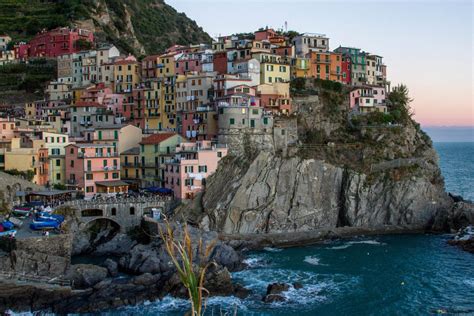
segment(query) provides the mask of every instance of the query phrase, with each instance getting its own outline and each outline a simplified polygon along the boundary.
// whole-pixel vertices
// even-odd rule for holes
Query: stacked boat
[[[35,230],[40,230],[57,229],[59,230],[61,225],[64,221],[64,216],[55,214],[51,214],[47,212],[39,212],[35,214],[35,217],[33,221],[30,225],[30,229]]]

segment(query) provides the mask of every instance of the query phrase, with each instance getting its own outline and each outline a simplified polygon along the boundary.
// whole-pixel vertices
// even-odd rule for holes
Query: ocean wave
[[[474,279],[468,279],[464,280],[464,283],[472,287],[474,287]]]
[[[262,257],[260,256],[250,256],[243,260],[244,265],[245,264],[246,264],[248,268],[252,268],[263,267],[268,265],[267,261]]]
[[[314,256],[306,256],[304,260],[303,261],[308,263],[312,265],[320,265],[320,259],[318,257]]]
[[[380,242],[376,240],[362,240],[358,241],[350,241],[343,244],[331,247],[326,248],[326,249],[337,250],[347,249],[353,245],[360,244],[374,245],[381,246],[386,245],[386,243]]]
[[[279,248],[267,247],[266,247],[265,246],[264,250],[270,252],[280,252],[284,249]]]

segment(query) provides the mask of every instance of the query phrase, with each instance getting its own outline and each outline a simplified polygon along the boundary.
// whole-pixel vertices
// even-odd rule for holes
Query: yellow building
[[[42,138],[44,142],[44,147],[48,149],[49,167],[49,180],[50,184],[65,184],[66,177],[65,174],[66,170],[65,161],[65,146],[69,145],[69,136],[66,134],[57,133],[43,132]]]
[[[11,141],[11,148],[6,150],[5,155],[5,170],[17,170],[23,172],[33,172],[34,176],[31,182],[42,185],[46,184],[49,174],[47,166],[49,164],[41,157],[47,156],[47,152],[43,152],[44,148],[44,141],[39,139],[33,139],[31,147],[21,147],[21,138],[13,138]]]
[[[158,70],[156,74],[158,78],[163,78],[173,76],[175,76],[176,72],[176,63],[175,56],[178,55],[174,52],[170,53],[159,56],[157,60],[157,66]]]
[[[140,157],[141,173],[140,178],[142,187],[154,186],[158,186],[162,187],[164,184],[164,173],[165,161],[169,159],[174,155],[176,147],[182,141],[182,137],[180,135],[173,133],[157,133],[144,138],[140,143]]]
[[[140,81],[140,77],[139,64],[134,57],[128,57],[128,58],[117,61],[114,64],[115,91],[118,93],[131,93],[133,88],[134,88],[138,85]]]
[[[291,77],[294,78],[305,78],[310,77],[310,60],[307,58],[299,57],[292,59],[291,73]]]
[[[277,82],[290,82],[290,65],[286,61],[286,60],[279,55],[266,53],[256,53],[251,56],[256,59],[260,62],[260,84],[271,84]]]
[[[121,175],[121,179],[128,183],[131,189],[138,189],[140,186],[141,167],[140,162],[140,147],[135,147],[125,151],[120,154]]]
[[[163,104],[162,95],[162,89],[163,79],[152,79],[145,82],[144,87],[135,90],[136,96],[136,101],[139,103],[140,107],[144,108],[144,130],[158,130],[161,120],[161,114],[163,110],[161,106]]]

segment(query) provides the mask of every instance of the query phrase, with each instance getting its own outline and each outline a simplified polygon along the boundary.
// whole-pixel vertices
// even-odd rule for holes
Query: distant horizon
[[[473,88],[472,66],[473,62],[472,0],[441,1],[437,0],[393,1],[389,0],[373,1],[337,0],[333,1],[313,0],[275,0],[270,3],[262,0],[243,0],[237,6],[232,0],[164,0],[169,4],[195,21],[209,34],[213,36],[255,31],[262,27],[282,28],[287,21],[289,31],[323,33],[328,36],[331,51],[340,45],[354,47],[383,56],[388,69],[388,78],[392,87],[404,82],[410,91],[415,120],[424,126],[445,126],[474,127]]]
[[[458,126],[450,126],[452,127],[444,126],[421,126],[422,130],[426,132],[435,143],[440,142],[465,142],[474,143],[474,127],[470,126],[464,126],[466,127]]]

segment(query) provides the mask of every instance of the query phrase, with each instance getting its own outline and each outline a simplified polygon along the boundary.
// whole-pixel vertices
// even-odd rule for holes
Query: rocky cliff
[[[12,0],[10,1],[0,1],[0,32],[10,34],[14,40],[28,40],[40,30],[69,25],[79,25],[95,31],[99,40],[106,40],[112,42],[124,51],[138,55],[160,53],[166,48],[174,44],[202,43],[211,41],[210,36],[192,20],[183,13],[179,13],[172,7],[168,5],[162,0],[86,0],[40,1]]]
[[[341,227],[380,228],[396,226],[411,230],[442,228],[444,219],[453,208],[454,202],[445,191],[444,182],[439,169],[437,155],[428,136],[411,119],[403,124],[375,124],[355,126],[346,119],[349,115],[345,101],[341,98],[331,105],[327,98],[320,92],[318,96],[306,96],[293,99],[298,114],[299,143],[285,154],[269,151],[256,151],[252,156],[244,153],[223,160],[217,172],[209,178],[198,206],[194,208],[190,219],[200,223],[202,227],[228,234],[252,234],[306,232],[322,229],[332,229]]]

